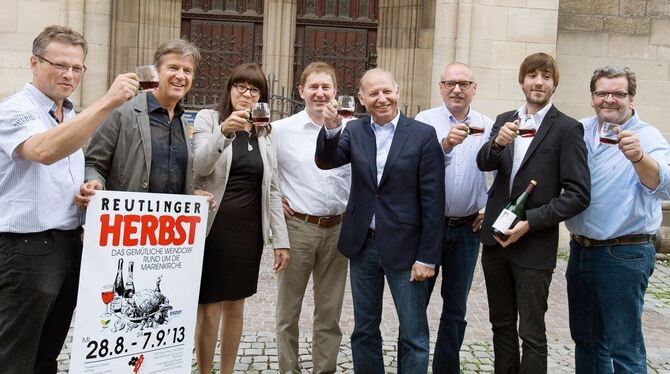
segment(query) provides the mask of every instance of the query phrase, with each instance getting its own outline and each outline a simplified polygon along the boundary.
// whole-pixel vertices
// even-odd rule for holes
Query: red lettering
[[[173,217],[165,215],[167,216],[159,216],[159,226],[160,224],[159,232],[158,245],[169,245],[173,243],[174,239],[174,231],[175,221]]]
[[[122,224],[123,219],[123,215],[114,215],[114,222],[110,225],[110,214],[102,214],[100,217],[101,226],[100,235],[100,240],[99,242],[100,246],[107,246],[110,234],[112,237],[112,246],[118,246],[120,241]]]
[[[138,227],[132,224],[140,222],[140,215],[129,214],[124,216],[123,243],[124,246],[136,246],[138,243],[137,235],[133,235],[137,233]]]
[[[140,245],[146,245],[148,240],[150,246],[155,246],[157,243],[156,231],[159,223],[158,218],[152,215],[146,215],[142,217],[141,235]]]

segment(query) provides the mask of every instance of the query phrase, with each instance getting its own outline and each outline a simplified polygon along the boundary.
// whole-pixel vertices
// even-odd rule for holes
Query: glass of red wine
[[[536,125],[535,120],[533,115],[526,114],[524,115],[520,115],[519,119],[519,123],[518,134],[523,138],[531,138],[535,136],[536,130]]]
[[[603,122],[600,126],[599,133],[600,139],[600,143],[611,145],[615,145],[619,143],[618,137],[617,137],[620,130],[620,125],[613,123],[607,122]]]
[[[157,69],[155,65],[144,65],[136,67],[136,73],[139,79],[141,89],[144,91],[153,91],[158,87],[159,83],[159,77]]]
[[[467,117],[461,122],[466,125],[468,129],[467,131],[467,135],[479,136],[484,134],[484,128],[473,125],[469,117]]]
[[[264,128],[269,125],[270,119],[270,111],[268,103],[260,102],[254,104],[252,108],[251,115],[252,121],[257,128]]]
[[[106,313],[109,314],[109,305],[113,299],[114,297],[114,290],[113,285],[103,285],[101,291],[101,297],[103,302],[106,306]]]
[[[338,105],[337,112],[340,117],[347,119],[352,118],[355,111],[355,100],[353,96],[345,95],[340,95],[338,98]]]

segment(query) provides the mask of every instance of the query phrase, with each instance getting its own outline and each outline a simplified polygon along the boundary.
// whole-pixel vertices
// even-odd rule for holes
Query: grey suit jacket
[[[149,185],[149,175],[152,159],[150,123],[148,114],[146,93],[142,93],[113,111],[94,134],[86,151],[85,172],[85,181],[96,180],[100,181],[105,189],[121,191],[147,192]],[[193,172],[192,167],[193,153],[187,137],[187,120],[182,116],[181,121],[184,135],[187,140],[188,158],[185,185],[185,193],[189,194],[193,192]]]
[[[206,190],[214,194],[217,202],[216,211],[210,212],[208,220],[208,234],[216,215],[225,191],[232,161],[232,149],[231,145],[234,138],[226,138],[221,132],[218,112],[206,108],[197,114],[194,124],[194,144],[195,148],[194,167],[194,182],[196,187]],[[264,242],[268,242],[270,228],[273,231],[273,248],[289,248],[288,235],[284,217],[279,187],[276,154],[270,135],[258,137],[258,145],[263,163],[262,192],[262,225]]]

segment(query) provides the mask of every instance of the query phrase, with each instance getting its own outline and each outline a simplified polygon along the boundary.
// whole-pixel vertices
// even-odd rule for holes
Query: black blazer
[[[382,264],[392,270],[409,270],[416,260],[437,265],[441,263],[444,234],[444,156],[433,127],[406,117],[401,113],[381,179],[377,184],[376,157],[376,141],[369,117],[348,122],[344,130],[336,138],[326,139],[324,128],[317,137],[316,163],[319,168],[328,169],[351,163],[352,175],[350,196],[345,212],[337,248],[348,258],[355,257],[362,250],[373,214],[375,214],[376,241]]]
[[[532,178],[539,183],[529,197],[526,204],[526,218],[531,229],[521,239],[502,250],[503,256],[520,266],[536,269],[555,269],[558,240],[558,224],[584,210],[590,202],[590,173],[588,168],[586,147],[583,138],[584,129],[580,122],[558,111],[553,104],[546,115],[528,149],[512,184],[511,197],[509,191],[509,180],[512,168],[514,149],[514,143],[509,144],[497,154],[490,148],[504,122],[512,121],[515,115],[515,111],[506,112],[498,116],[492,130],[490,139],[480,150],[477,157],[477,164],[481,171],[498,171],[495,180],[489,191],[481,238],[483,244],[501,250],[491,233],[491,226],[511,199],[515,199],[522,193]]]

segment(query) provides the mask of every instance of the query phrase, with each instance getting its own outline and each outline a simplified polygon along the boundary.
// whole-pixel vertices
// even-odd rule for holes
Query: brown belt
[[[464,217],[446,217],[446,221],[448,226],[458,226],[466,224],[471,222],[477,217],[478,213],[474,213],[474,214]]]
[[[584,247],[608,246],[621,245],[642,244],[655,241],[655,236],[646,234],[631,235],[627,235],[611,239],[601,240],[592,239],[584,236],[576,235],[571,234],[571,238],[579,244]]]
[[[294,212],[293,217],[306,222],[316,225],[320,227],[330,227],[334,226],[338,224],[342,221],[342,215],[328,216],[315,216]]]

